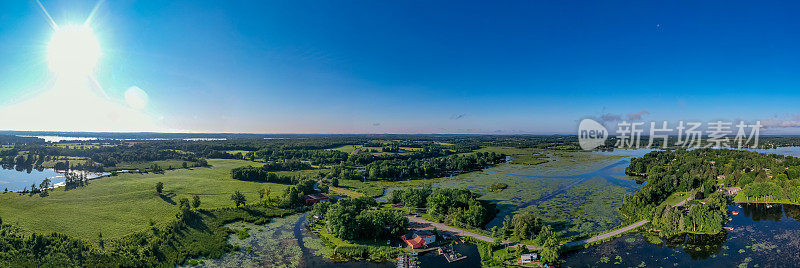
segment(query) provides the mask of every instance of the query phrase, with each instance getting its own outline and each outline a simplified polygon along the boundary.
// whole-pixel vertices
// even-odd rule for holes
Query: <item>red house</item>
[[[319,194],[313,194],[304,196],[304,200],[306,205],[312,205],[318,202],[328,201],[329,199],[330,198],[326,195],[321,193]]]
[[[436,238],[431,232],[427,231],[420,231],[418,232],[410,232],[402,236],[401,235],[401,240],[407,244],[413,249],[425,247],[429,244],[435,242]]]

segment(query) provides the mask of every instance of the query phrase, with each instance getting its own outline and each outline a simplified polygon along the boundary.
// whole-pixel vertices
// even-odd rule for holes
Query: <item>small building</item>
[[[325,202],[329,201],[329,197],[326,195],[321,193],[319,194],[313,194],[304,196],[304,200],[306,205],[312,205],[319,202]]]
[[[428,245],[433,243],[436,241],[436,237],[431,231],[423,230],[424,231],[420,231],[416,232],[417,236],[421,237],[427,246]]]
[[[407,244],[413,249],[424,247],[433,243],[436,241],[436,236],[429,231],[418,231],[414,232],[410,232],[402,236],[401,235],[401,240]]]
[[[524,264],[529,263],[537,262],[538,260],[538,255],[535,253],[528,253],[530,254],[525,254],[521,255],[520,260],[520,262]]]
[[[728,187],[730,188],[725,188],[727,194],[733,196],[737,194],[743,189],[739,187]]]

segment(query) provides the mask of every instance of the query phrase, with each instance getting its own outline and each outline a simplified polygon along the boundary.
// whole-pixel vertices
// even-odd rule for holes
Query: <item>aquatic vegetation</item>
[[[250,236],[249,232],[248,234],[249,228],[243,228],[245,229],[237,230],[237,232],[236,232],[239,239],[241,240],[245,239]]]
[[[228,237],[228,243],[240,246],[236,251],[229,253],[218,259],[206,259],[199,267],[232,267],[255,266],[282,267],[295,267],[299,266],[302,258],[302,251],[298,244],[298,240],[295,238],[294,225],[302,215],[297,214],[281,218],[277,218],[267,224],[261,225],[257,225],[246,223],[232,223],[225,226],[232,229],[236,232]],[[245,230],[249,230],[249,235],[243,238],[239,234]]]

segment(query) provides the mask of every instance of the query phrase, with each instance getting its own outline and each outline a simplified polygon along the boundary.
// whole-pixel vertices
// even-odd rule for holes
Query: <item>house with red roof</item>
[[[429,231],[418,231],[414,232],[410,232],[402,236],[401,235],[401,240],[405,242],[408,246],[414,249],[428,246],[436,241],[435,235]]]

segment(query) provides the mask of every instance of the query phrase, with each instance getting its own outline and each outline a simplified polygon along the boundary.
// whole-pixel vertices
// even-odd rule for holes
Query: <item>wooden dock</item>
[[[462,260],[467,258],[467,256],[462,255],[453,251],[450,247],[446,246],[443,246],[439,248],[439,253],[444,256],[446,260],[450,263]]]

